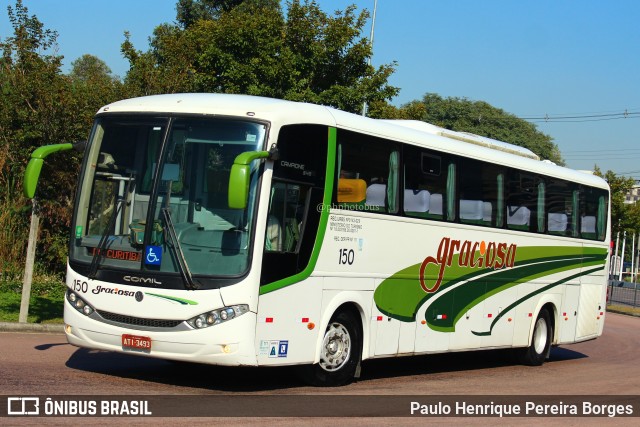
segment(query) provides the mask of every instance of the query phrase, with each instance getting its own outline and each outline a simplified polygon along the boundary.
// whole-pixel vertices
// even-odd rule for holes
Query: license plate
[[[139,351],[150,352],[151,348],[151,338],[149,337],[139,336],[126,334],[122,334],[122,345],[123,349],[128,350],[134,350]]]

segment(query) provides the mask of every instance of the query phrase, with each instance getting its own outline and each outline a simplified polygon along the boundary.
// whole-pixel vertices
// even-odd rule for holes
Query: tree
[[[113,75],[110,69],[104,61],[92,55],[86,54],[71,63],[71,70],[69,75],[70,81],[70,86],[75,104],[75,108],[78,113],[75,124],[76,131],[78,135],[85,135],[90,126],[95,112],[102,106],[119,99],[125,97],[122,83],[119,78]]]
[[[640,219],[638,209],[635,205],[629,205],[625,204],[625,196],[631,189],[635,183],[634,179],[616,175],[613,171],[609,170],[603,174],[596,164],[594,167],[594,174],[601,177],[606,180],[610,187],[611,195],[611,223],[612,235],[626,230],[629,233],[634,233],[640,229]]]
[[[22,180],[24,169],[32,151],[40,146],[75,141],[86,138],[92,115],[108,96],[102,92],[104,81],[94,80],[105,69],[100,66],[100,61],[85,57],[76,62],[71,77],[61,73],[62,57],[56,54],[57,33],[44,27],[35,15],[30,15],[22,0],[17,0],[14,7],[8,6],[9,19],[13,28],[13,35],[0,42],[0,89],[2,93],[0,100],[0,214],[0,266],[3,270],[21,264],[24,251],[25,234],[30,204],[22,195]],[[42,221],[39,241],[38,262],[50,270],[62,273],[65,269],[73,192],[68,190],[75,186],[80,160],[80,154],[72,153],[64,156],[54,156],[44,165],[39,186],[39,197]]]
[[[187,28],[199,20],[203,20],[214,19],[218,17],[223,13],[228,12],[247,0],[179,0],[176,7],[177,13],[177,20],[182,28]]]
[[[603,174],[596,164],[594,167],[594,174],[603,178],[608,182],[611,192],[611,226],[612,238],[615,239],[619,235],[621,240],[626,230],[627,241],[624,258],[626,260],[630,260],[632,255],[632,245],[628,243],[633,240],[633,236],[637,237],[640,230],[640,203],[625,204],[625,197],[635,184],[634,178],[627,178],[617,175],[610,170]],[[640,241],[636,240],[636,252],[640,246]]]
[[[130,63],[130,69],[125,80],[129,93],[139,95],[156,93],[185,91],[247,94],[323,104],[354,112],[359,111],[364,101],[371,103],[389,100],[398,93],[398,89],[387,84],[388,78],[393,73],[395,64],[380,66],[377,70],[366,63],[371,51],[368,40],[361,35],[369,13],[364,11],[356,15],[354,5],[330,17],[323,12],[315,1],[289,1],[286,8],[286,16],[277,0],[214,1],[181,0],[178,4],[178,25],[162,24],[155,29],[149,52],[136,51],[126,34],[122,49],[123,53]]]
[[[9,19],[14,31],[13,35],[0,43],[2,54],[0,65],[2,76],[2,89],[0,121],[0,147],[5,159],[0,170],[0,178],[4,199],[3,212],[5,216],[10,212],[20,212],[23,219],[29,206],[21,195],[22,173],[31,151],[37,147],[59,140],[65,131],[66,103],[68,93],[65,89],[65,79],[60,73],[61,57],[50,53],[55,47],[57,35],[55,31],[46,30],[41,22],[34,16],[29,16],[27,8],[18,0],[15,7],[8,6]],[[49,232],[65,222],[59,208],[69,201],[68,191],[50,188],[45,193],[50,197],[41,205],[47,217],[43,240],[48,254],[56,253],[59,247]],[[58,170],[47,168],[46,174],[57,175],[54,181],[65,182],[64,169]],[[23,239],[8,240],[21,247],[19,252],[24,253]]]
[[[377,114],[385,114],[391,118],[399,118],[421,120],[451,130],[468,132],[527,148],[534,152],[543,159],[548,159],[559,165],[565,165],[557,145],[553,143],[551,137],[537,130],[535,125],[482,101],[472,101],[465,98],[443,98],[437,94],[427,93],[421,101],[416,100],[406,104],[395,110],[382,110]]]
[[[104,61],[103,61],[93,55],[85,54],[71,63],[72,68],[70,74],[71,78],[77,81],[90,82],[98,82],[107,85],[117,79],[112,76],[111,70]]]

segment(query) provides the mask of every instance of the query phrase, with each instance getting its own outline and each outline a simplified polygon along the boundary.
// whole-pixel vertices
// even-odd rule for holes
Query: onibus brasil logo
[[[482,241],[478,242],[454,240],[444,236],[439,245],[436,257],[430,256],[426,257],[420,266],[419,277],[421,287],[427,293],[436,293],[440,287],[447,268],[452,266],[457,254],[457,266],[461,268],[493,269],[512,268],[515,264],[517,245],[513,244]],[[428,279],[436,277],[435,281]]]

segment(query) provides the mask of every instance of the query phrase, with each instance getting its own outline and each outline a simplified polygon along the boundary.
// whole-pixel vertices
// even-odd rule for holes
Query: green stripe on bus
[[[430,305],[427,311],[434,313],[452,313],[445,319],[439,320],[425,312],[425,320],[431,329],[443,332],[454,332],[456,323],[471,309],[491,296],[520,284],[554,274],[576,269],[582,266],[581,260],[570,260],[545,261],[541,264],[531,264],[509,271],[500,271],[484,277],[479,281],[470,281],[444,294]],[[514,271],[518,274],[516,280],[512,280]],[[575,277],[583,275],[579,273]],[[512,273],[508,275],[504,273]]]
[[[518,247],[516,260],[513,268],[495,270],[491,268],[474,268],[458,265],[458,254],[453,256],[452,265],[447,268],[441,285],[435,293],[425,293],[420,284],[420,264],[414,264],[400,271],[383,281],[374,292],[374,301],[379,310],[390,317],[407,322],[415,321],[418,309],[429,300],[436,297],[441,298],[453,286],[466,281],[473,283],[472,279],[478,276],[490,274],[491,280],[502,279],[497,284],[496,288],[509,283],[517,284],[522,282],[521,268],[531,265],[538,265],[532,269],[538,269],[541,277],[547,274],[551,274],[550,270],[554,267],[548,263],[564,261],[568,266],[602,265],[606,262],[607,250],[593,247],[585,248],[569,247],[539,246],[537,247]],[[465,305],[474,301],[466,300]],[[485,292],[481,292],[475,298],[479,297]],[[577,268],[573,266],[565,269]]]
[[[526,295],[505,308],[502,312],[497,315],[492,322],[488,331],[480,332],[472,331],[473,334],[477,336],[489,336],[498,320],[511,310],[523,302],[541,293],[579,277],[600,271],[602,267],[598,267],[569,276],[546,286],[542,287],[537,290]]]
[[[329,207],[331,203],[335,173],[335,162],[337,134],[337,129],[333,127],[328,127],[328,146],[326,170],[326,176],[323,199],[319,224],[315,242],[309,262],[304,270],[292,276],[265,285],[260,288],[260,295],[265,294],[292,285],[308,278],[314,270],[319,256],[326,231],[329,215]]]
[[[153,293],[149,292],[146,292],[146,295],[159,298],[168,300],[179,303],[183,305],[198,305],[198,302],[182,298]]]

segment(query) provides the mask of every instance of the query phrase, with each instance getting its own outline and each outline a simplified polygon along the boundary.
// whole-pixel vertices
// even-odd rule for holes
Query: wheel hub
[[[348,361],[351,349],[351,339],[348,331],[342,324],[336,323],[332,323],[329,327],[324,337],[320,362],[320,366],[327,371],[335,371],[341,368]]]
[[[539,319],[536,325],[535,331],[533,339],[534,344],[534,348],[537,354],[542,354],[546,346],[547,336],[548,332],[546,323],[543,319]]]

